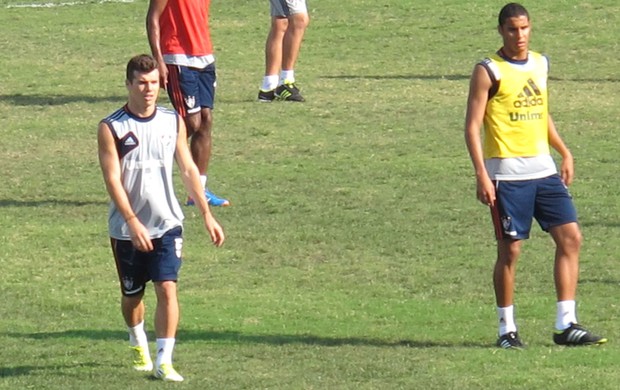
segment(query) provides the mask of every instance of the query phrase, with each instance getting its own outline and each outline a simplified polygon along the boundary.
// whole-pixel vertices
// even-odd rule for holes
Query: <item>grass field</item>
[[[620,380],[619,286],[620,218],[617,171],[617,121],[620,116],[620,76],[617,63],[620,5],[614,0],[525,2],[533,18],[532,48],[548,54],[551,60],[551,109],[559,129],[575,155],[577,179],[572,188],[584,233],[578,306],[582,322],[611,340],[600,348],[559,348],[551,340],[555,310],[552,274],[552,242],[538,227],[525,248],[518,272],[516,315],[527,349],[518,354],[495,349],[496,319],[491,279],[495,251],[489,214],[475,199],[475,181],[462,136],[469,74],[476,62],[500,46],[495,19],[503,1],[319,0],[310,1],[311,21],[296,72],[306,104],[257,104],[255,100],[263,70],[263,47],[269,22],[266,0],[212,0],[212,31],[218,63],[218,82],[210,187],[233,202],[230,208],[213,210],[229,236],[224,248],[213,249],[193,208],[187,208],[185,258],[179,284],[182,313],[174,364],[187,380],[179,387],[199,389],[616,389]],[[107,237],[107,197],[96,158],[96,127],[99,120],[125,102],[124,68],[129,56],[148,51],[144,28],[147,0],[117,2],[44,0],[0,0],[0,122],[2,126],[0,141],[0,389],[138,389],[170,387],[129,369],[125,328],[120,314],[118,284]],[[153,309],[153,289],[148,288],[147,311]]]

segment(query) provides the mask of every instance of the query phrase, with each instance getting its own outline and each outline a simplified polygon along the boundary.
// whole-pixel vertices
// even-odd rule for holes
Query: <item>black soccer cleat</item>
[[[509,332],[499,337],[496,343],[497,346],[504,349],[513,349],[520,350],[524,348],[525,346],[520,339],[517,332]]]
[[[575,346],[598,345],[606,343],[608,340],[600,336],[595,335],[580,325],[572,322],[569,327],[563,331],[556,331],[553,336],[553,340],[557,345],[571,346]]]
[[[299,88],[293,83],[286,83],[279,86],[275,89],[275,95],[276,99],[283,101],[304,102],[305,100],[301,94]]]
[[[271,102],[276,99],[275,93],[275,89],[270,90],[266,91],[260,89],[258,95],[258,101],[261,102]]]

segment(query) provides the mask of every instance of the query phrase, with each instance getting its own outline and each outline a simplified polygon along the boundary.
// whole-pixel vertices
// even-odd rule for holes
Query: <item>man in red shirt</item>
[[[207,173],[212,147],[212,111],[214,103],[216,80],[215,61],[209,29],[209,10],[210,0],[150,0],[146,23],[148,38],[152,53],[159,65],[159,70],[162,84],[166,90],[174,107],[184,119],[187,129],[187,134],[191,139],[190,146],[192,157],[198,168],[207,199],[212,206],[229,206],[229,201],[216,196],[207,189]],[[188,205],[193,204],[193,199],[188,198]]]

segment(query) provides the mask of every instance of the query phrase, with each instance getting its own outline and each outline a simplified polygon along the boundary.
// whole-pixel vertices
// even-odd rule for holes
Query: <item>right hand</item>
[[[129,228],[131,240],[135,248],[140,251],[145,252],[149,252],[153,250],[153,245],[148,231],[144,225],[139,221],[137,217],[131,217],[127,222]]]
[[[495,204],[496,198],[496,193],[495,188],[492,181],[487,177],[489,176],[485,176],[477,179],[477,197],[480,202],[492,208]]]
[[[168,73],[168,69],[166,64],[162,61],[159,61],[158,64],[159,64],[158,68],[160,76],[160,87],[164,89],[165,90],[167,90]]]

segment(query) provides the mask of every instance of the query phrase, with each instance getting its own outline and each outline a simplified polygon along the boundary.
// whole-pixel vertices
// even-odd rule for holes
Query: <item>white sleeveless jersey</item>
[[[139,118],[130,113],[125,106],[102,120],[112,130],[120,160],[121,180],[135,215],[148,230],[151,238],[159,238],[172,228],[181,226],[184,217],[181,208],[173,190],[172,172],[174,168],[174,160],[179,123],[177,112],[157,106],[155,113],[147,118]],[[112,201],[109,212],[109,231],[110,237],[121,240],[130,240],[128,225]]]

